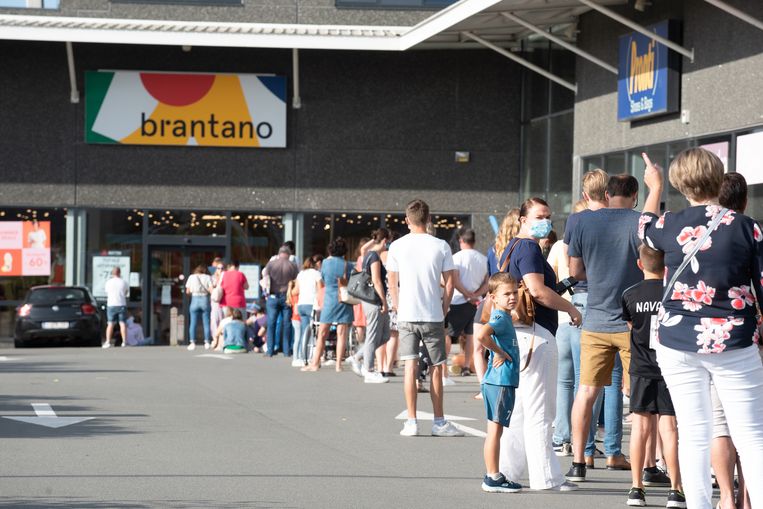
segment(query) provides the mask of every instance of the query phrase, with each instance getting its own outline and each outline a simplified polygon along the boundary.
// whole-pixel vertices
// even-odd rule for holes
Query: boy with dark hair
[[[509,426],[515,400],[515,390],[519,382],[519,362],[520,354],[517,340],[511,317],[511,310],[517,305],[518,283],[506,272],[498,272],[488,279],[488,298],[492,300],[493,306],[489,322],[479,329],[476,339],[491,352],[487,370],[481,384],[481,389],[488,419],[487,434],[483,451],[486,470],[481,489],[487,492],[515,493],[521,491],[521,485],[506,478],[499,470],[500,442],[504,427]]]
[[[657,316],[663,295],[663,276],[665,267],[662,253],[642,244],[639,248],[638,268],[644,272],[644,280],[626,290],[622,296],[623,319],[627,321],[631,330],[630,397],[630,407],[632,414],[632,425],[630,449],[633,487],[629,490],[627,506],[646,506],[644,485],[658,485],[666,480],[654,464],[641,471],[646,453],[647,440],[650,435],[655,439],[654,416],[658,418],[663,453],[670,473],[670,485],[666,508],[686,508],[686,503],[682,490],[678,458],[678,437],[675,413],[668,389],[656,360],[655,346],[658,340],[656,336]]]

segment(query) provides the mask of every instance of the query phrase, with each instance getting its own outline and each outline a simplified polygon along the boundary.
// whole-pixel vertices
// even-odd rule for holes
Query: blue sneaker
[[[495,493],[516,493],[522,491],[522,486],[515,482],[506,479],[502,473],[497,481],[485,474],[482,485],[482,490],[486,492]]]

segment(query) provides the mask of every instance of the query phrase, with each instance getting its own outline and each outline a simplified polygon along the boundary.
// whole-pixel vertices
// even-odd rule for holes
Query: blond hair
[[[488,281],[488,293],[494,294],[497,289],[504,284],[508,284],[516,286],[518,282],[507,272],[497,272],[490,277]]]
[[[687,198],[695,201],[699,201],[718,197],[722,184],[724,172],[724,166],[720,159],[713,153],[703,148],[690,148],[679,153],[671,163],[669,171],[669,181],[677,190]]]
[[[519,220],[520,212],[520,208],[512,208],[506,214],[501,224],[495,239],[495,249],[496,257],[499,259],[511,240],[513,238],[517,235],[520,229],[520,224]]]
[[[580,200],[579,200],[573,205],[572,209],[572,213],[577,213],[587,209],[587,204],[586,200],[582,199]]]
[[[603,170],[598,168],[587,172],[583,175],[582,184],[582,190],[592,201],[605,201],[606,197],[605,195],[609,178],[608,174]]]

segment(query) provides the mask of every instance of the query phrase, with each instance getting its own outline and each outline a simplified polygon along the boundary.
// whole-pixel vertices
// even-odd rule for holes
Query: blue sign
[[[680,59],[665,46],[647,36],[635,32],[619,37],[618,94],[618,121],[627,121],[678,111],[678,96],[680,84],[680,75],[678,71]],[[672,40],[675,24],[667,20],[646,28],[660,36]]]

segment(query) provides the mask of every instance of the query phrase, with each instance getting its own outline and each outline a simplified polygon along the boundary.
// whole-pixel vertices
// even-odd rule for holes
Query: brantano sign
[[[231,147],[286,147],[286,79],[282,76],[243,74],[195,74],[130,71],[98,71],[86,73],[86,142],[91,143],[146,145],[224,146]]]

